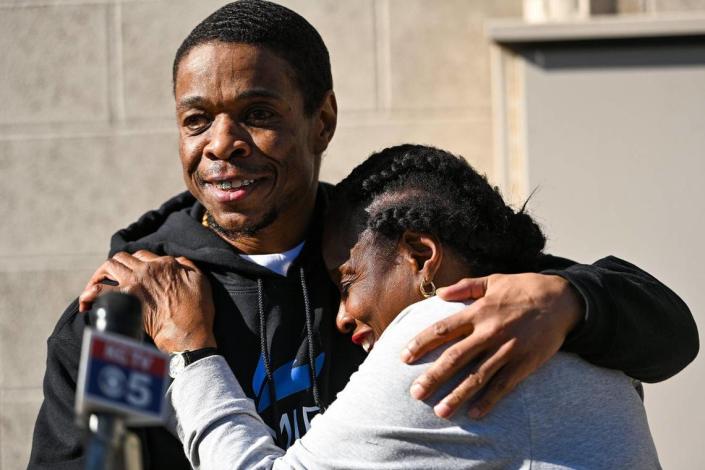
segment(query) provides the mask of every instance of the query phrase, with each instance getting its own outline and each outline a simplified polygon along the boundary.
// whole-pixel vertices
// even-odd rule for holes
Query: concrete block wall
[[[47,338],[63,309],[80,291],[90,274],[106,255],[110,235],[182,189],[171,93],[171,62],[176,48],[194,25],[225,2],[209,0],[0,0],[0,218],[3,228],[0,232],[0,470],[26,467],[34,421],[42,396],[41,386]],[[282,3],[301,13],[318,28],[330,49],[340,113],[338,131],[324,159],[323,179],[336,182],[372,151],[405,141],[433,144],[460,153],[482,171],[491,171],[492,141],[488,44],[483,33],[483,22],[490,17],[521,16],[521,0],[287,0]],[[617,12],[663,11],[705,8],[703,0],[620,0]]]

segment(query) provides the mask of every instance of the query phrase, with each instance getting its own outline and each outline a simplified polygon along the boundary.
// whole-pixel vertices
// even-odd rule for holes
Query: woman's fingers
[[[95,271],[79,296],[79,311],[84,312],[90,309],[93,303],[97,298],[101,294],[111,290],[119,291],[121,289],[113,286],[118,286],[132,274],[132,271],[123,264],[113,259],[110,259],[106,261]]]
[[[146,250],[139,250],[134,253],[131,255],[135,258],[143,262],[147,262],[156,260],[160,258],[160,256]]]
[[[97,284],[90,284],[85,287],[83,291],[79,296],[79,312],[84,312],[89,311],[94,301],[104,292],[104,288],[110,288],[114,289],[114,287],[108,286],[99,283]]]
[[[185,257],[181,256],[175,258],[176,261],[180,264],[194,270],[199,271],[197,267],[192,261]]]
[[[131,270],[134,271],[140,268],[144,262],[140,258],[135,255],[124,252],[117,252],[111,259],[115,261],[120,263]]]

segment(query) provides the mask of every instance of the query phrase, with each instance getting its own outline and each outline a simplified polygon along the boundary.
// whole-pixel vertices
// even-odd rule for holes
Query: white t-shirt
[[[305,243],[305,241],[287,251],[282,253],[266,254],[252,255],[240,254],[241,257],[281,275],[286,276],[289,268],[300,253]]]

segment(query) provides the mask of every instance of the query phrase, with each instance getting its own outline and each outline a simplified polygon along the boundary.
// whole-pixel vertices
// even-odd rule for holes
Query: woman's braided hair
[[[516,212],[505,204],[497,190],[491,187],[484,176],[479,174],[463,159],[440,149],[419,145],[406,144],[388,148],[371,156],[336,186],[336,200],[340,207],[353,211],[362,208],[367,215],[366,227],[390,241],[397,241],[405,230],[431,234],[463,256],[470,265],[474,276],[500,272],[508,273],[534,270],[545,243],[545,238],[537,224],[523,210]]]

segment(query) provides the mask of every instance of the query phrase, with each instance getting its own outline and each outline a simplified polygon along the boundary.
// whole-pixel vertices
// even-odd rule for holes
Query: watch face
[[[175,353],[171,355],[169,363],[169,373],[170,377],[175,378],[177,374],[185,368],[185,359],[182,353]]]

